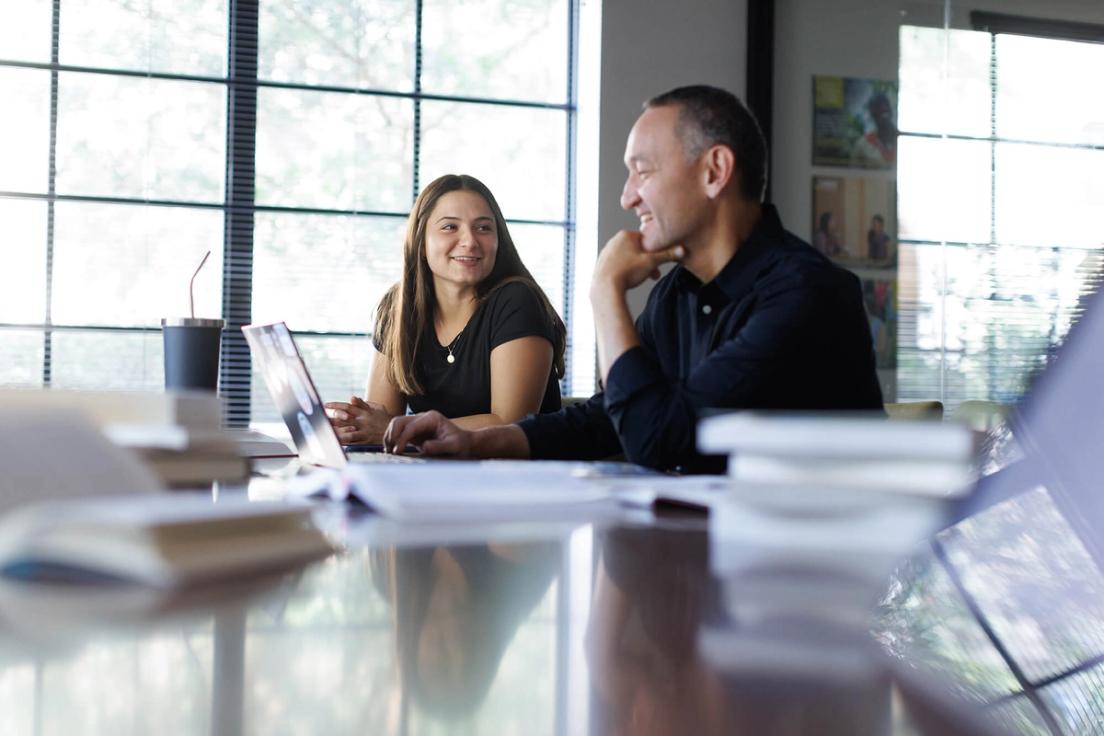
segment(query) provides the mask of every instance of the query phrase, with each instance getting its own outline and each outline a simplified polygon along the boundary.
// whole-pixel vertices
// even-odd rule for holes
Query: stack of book
[[[972,486],[974,438],[970,430],[954,424],[894,421],[866,416],[737,414],[710,417],[699,425],[698,446],[702,452],[729,455],[728,493],[711,510],[711,562],[715,574],[725,580],[725,594],[731,611],[757,619],[801,611],[813,618],[853,624],[863,621],[897,562],[947,522],[958,502]]]
[[[195,486],[217,481],[244,481],[249,475],[249,461],[239,454],[237,442],[222,430],[193,428],[177,425],[118,425],[105,426],[105,433],[116,444],[134,451],[168,486]]]
[[[222,408],[216,395],[204,392],[116,392],[48,390],[44,391],[0,391],[0,402],[6,406],[34,410],[63,409],[86,416],[117,445],[135,453],[169,486],[195,486],[217,481],[241,481],[249,476],[248,454],[232,433],[222,429]],[[288,450],[282,443],[274,443],[279,449]]]
[[[0,575],[8,579],[62,582],[131,582],[162,588],[178,588],[222,578],[280,569],[325,556],[334,549],[314,523],[309,506],[280,503],[255,502],[243,497],[222,499],[214,504],[210,498],[189,494],[76,498],[28,503],[0,516]]]
[[[958,425],[924,421],[889,421],[880,417],[823,415],[772,415],[748,412],[709,417],[699,426],[698,443],[701,452],[729,455],[728,474],[733,479],[744,483],[870,490],[942,497],[957,495],[973,483],[974,436],[970,431]]]

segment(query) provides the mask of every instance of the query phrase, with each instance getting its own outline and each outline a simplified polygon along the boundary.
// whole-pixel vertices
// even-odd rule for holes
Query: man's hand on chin
[[[622,294],[640,284],[647,278],[657,279],[660,275],[659,268],[662,264],[680,260],[686,252],[682,245],[676,245],[654,251],[644,250],[642,234],[638,231],[622,230],[609,239],[599,255],[592,282],[592,295],[597,290],[611,290]]]
[[[678,245],[655,251],[644,249],[641,232],[622,230],[609,240],[599,255],[590,290],[590,298],[595,322],[600,374],[602,381],[607,381],[611,367],[621,355],[633,347],[640,344],[625,297],[626,292],[649,278],[659,278],[659,265],[681,259],[685,254],[685,247]]]

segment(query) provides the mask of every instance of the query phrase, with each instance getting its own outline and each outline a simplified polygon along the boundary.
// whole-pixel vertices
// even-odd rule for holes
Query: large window
[[[1098,283],[1104,237],[1104,98],[1097,92],[1104,83],[1104,48],[1102,44],[1006,33],[902,26],[900,34],[900,128],[898,174],[900,257],[898,379],[897,395],[903,399],[940,397],[952,406],[966,398],[1013,402],[1021,396],[1077,318],[1083,295]]]
[[[333,399],[362,392],[370,361],[370,333],[378,300],[398,276],[405,216],[421,186],[443,173],[466,172],[483,179],[499,199],[523,258],[570,326],[574,237],[575,64],[578,17],[577,0],[279,0],[25,0],[0,9],[0,98],[5,100],[4,132],[0,139],[0,238],[0,386],[159,389],[162,383],[160,318],[188,313],[188,278],[207,250],[213,254],[196,281],[195,315],[226,318],[221,385],[233,423],[276,419],[261,382],[252,380],[248,352],[237,328],[249,322],[286,321],[295,333],[323,396]],[[582,375],[569,369],[565,391]]]

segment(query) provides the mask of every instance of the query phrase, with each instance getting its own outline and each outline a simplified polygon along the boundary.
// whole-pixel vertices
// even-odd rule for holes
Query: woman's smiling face
[[[498,244],[498,235],[492,211],[482,196],[475,192],[458,190],[441,195],[427,220],[425,250],[427,262],[437,285],[444,282],[473,288],[489,275],[494,267]]]

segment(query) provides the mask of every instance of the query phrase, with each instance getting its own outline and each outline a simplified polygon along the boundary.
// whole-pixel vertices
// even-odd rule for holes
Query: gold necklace
[[[446,360],[449,364],[453,364],[455,362],[455,358],[453,351],[464,331],[462,328],[450,343],[446,347],[448,353]]]

